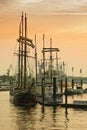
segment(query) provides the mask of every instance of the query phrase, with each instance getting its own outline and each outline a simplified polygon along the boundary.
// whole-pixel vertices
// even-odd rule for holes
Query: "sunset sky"
[[[14,58],[13,54],[17,43],[16,39],[18,38],[18,29],[21,15],[22,11],[27,14],[28,24],[28,36],[33,39],[36,32],[37,36],[37,40],[38,52],[39,57],[41,55],[42,43],[42,35],[44,32],[45,36],[45,46],[49,47],[49,41],[50,37],[52,37],[53,45],[53,47],[56,47],[60,49],[59,56],[61,58],[60,62],[64,61],[66,65],[67,75],[71,75],[72,73],[72,67],[74,67],[74,75],[80,75],[80,70],[82,67],[82,74],[83,76],[87,76],[87,0],[14,0],[16,1],[8,0],[0,0],[0,75],[2,74],[6,74],[6,70],[9,68],[10,64],[14,64]]]

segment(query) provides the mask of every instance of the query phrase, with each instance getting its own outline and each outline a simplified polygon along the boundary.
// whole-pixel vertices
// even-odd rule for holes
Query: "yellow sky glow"
[[[23,11],[27,13],[28,23],[28,36],[30,36],[33,40],[34,38],[35,33],[37,34],[37,38],[38,48],[39,52],[38,55],[41,55],[42,43],[42,34],[45,33],[45,42],[46,46],[49,46],[49,40],[51,36],[53,40],[53,45],[54,47],[58,47],[60,49],[60,53],[59,56],[61,57],[61,61],[65,61],[66,65],[68,67],[67,71],[68,70],[67,74],[71,74],[71,69],[73,65],[75,69],[76,67],[76,71],[75,74],[79,74],[79,71],[81,67],[83,70],[83,75],[87,75],[87,59],[86,61],[87,55],[87,17],[85,5],[85,1],[83,0],[83,3],[78,4],[79,1],[77,0],[76,7],[74,1],[70,2],[67,0],[67,4],[65,4],[64,0],[61,4],[60,0],[56,0],[54,3],[52,0],[47,1],[41,1],[41,0],[37,2],[37,0],[32,2],[33,1],[24,1],[26,2],[19,0],[21,1],[10,2],[10,0],[6,1],[4,0],[0,5],[1,9],[0,16],[0,60],[1,58],[0,67],[0,74],[2,74],[6,73],[6,70],[12,62],[12,58],[14,49],[15,48],[15,44],[17,44],[16,40],[18,36],[18,29],[21,16],[21,12]],[[61,9],[57,7],[56,2],[60,2],[62,8]],[[69,5],[72,6],[71,11],[68,7],[68,10],[65,10],[65,7]],[[3,2],[7,2],[4,5]],[[53,7],[52,9],[51,11],[51,7]]]

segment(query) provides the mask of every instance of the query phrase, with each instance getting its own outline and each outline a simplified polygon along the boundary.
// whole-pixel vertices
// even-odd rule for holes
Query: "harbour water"
[[[55,107],[49,107],[45,106],[44,111],[42,107],[42,106],[38,104],[34,107],[31,108],[27,107],[22,107],[14,106],[14,105],[10,103],[9,98],[9,92],[7,91],[3,91],[5,92],[0,92],[0,130],[87,130],[87,109],[78,109],[68,108],[68,115],[66,115],[65,110],[65,108],[58,107],[54,108]],[[85,97],[87,100],[87,96],[86,93],[83,97],[79,96],[79,98],[81,98]],[[69,100],[72,100],[72,98],[71,96]],[[75,99],[78,98],[76,95]]]

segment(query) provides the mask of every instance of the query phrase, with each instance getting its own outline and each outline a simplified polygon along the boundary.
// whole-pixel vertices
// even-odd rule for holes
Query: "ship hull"
[[[16,92],[12,94],[10,92],[10,100],[13,104],[18,105],[25,105],[32,106],[36,105],[36,99],[35,101],[36,97],[35,94],[25,91],[19,91],[21,92]]]

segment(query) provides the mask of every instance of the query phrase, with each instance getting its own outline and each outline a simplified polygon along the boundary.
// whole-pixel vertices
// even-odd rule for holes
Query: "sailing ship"
[[[37,94],[38,96],[37,95],[36,99],[38,103],[50,106],[50,105],[53,106],[58,105],[63,102],[63,98],[62,93],[59,86],[59,82],[60,78],[58,66],[58,53],[59,49],[57,48],[53,48],[52,45],[52,40],[50,37],[50,47],[46,48],[48,47],[45,47],[44,38],[44,34],[43,37],[43,50],[42,48],[43,59],[39,60],[38,64],[38,68],[39,70],[37,72],[37,87],[38,85],[41,91],[41,94]],[[48,53],[49,55],[46,54]],[[46,57],[49,56],[48,58]],[[54,58],[53,56],[54,54]]]
[[[27,64],[27,59],[34,58],[31,60],[35,59],[35,56],[30,56],[29,57],[28,52],[29,54],[28,49],[29,46],[29,50],[32,49],[34,50],[35,46],[32,41],[32,39],[27,38],[27,18],[25,13],[25,19],[22,12],[21,20],[19,28],[19,38],[17,39],[18,45],[18,52],[14,54],[16,54],[18,58],[18,68],[17,81],[14,87],[11,87],[10,92],[10,100],[13,104],[18,105],[27,105],[31,106],[36,104],[35,86],[35,81],[34,77],[30,74],[28,76],[29,70],[28,72],[28,68],[31,69],[28,67],[27,66],[29,62],[29,60]]]

